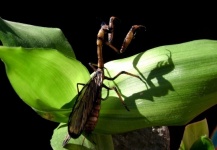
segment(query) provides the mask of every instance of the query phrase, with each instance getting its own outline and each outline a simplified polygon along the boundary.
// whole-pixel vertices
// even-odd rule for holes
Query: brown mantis
[[[145,28],[141,25],[135,25],[131,27],[124,40],[120,50],[119,50],[111,44],[113,37],[114,21],[117,17],[111,16],[109,21],[109,25],[105,24],[101,25],[99,32],[98,30],[96,45],[97,43],[97,51],[98,61],[97,65],[89,63],[90,67],[94,70],[94,73],[90,80],[86,84],[78,83],[76,88],[78,88],[78,85],[83,85],[81,91],[78,90],[78,95],[69,117],[68,124],[68,134],[63,142],[63,146],[65,146],[71,138],[77,138],[81,135],[83,131],[86,133],[90,133],[94,130],[98,120],[100,108],[101,100],[103,99],[101,96],[102,87],[108,90],[114,90],[118,96],[125,108],[129,111],[129,109],[122,99],[121,95],[115,86],[113,87],[109,87],[102,83],[105,80],[114,80],[122,74],[126,74],[137,78],[143,80],[138,76],[125,71],[120,72],[115,76],[111,78],[104,75],[104,65],[102,52],[102,48],[104,44],[108,45],[111,48],[118,53],[123,53],[126,49],[134,37],[135,33],[138,28]],[[108,41],[105,40],[105,35],[108,35]]]

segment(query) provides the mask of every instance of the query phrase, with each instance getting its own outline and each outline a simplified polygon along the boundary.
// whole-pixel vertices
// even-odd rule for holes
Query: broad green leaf
[[[4,61],[7,74],[10,81],[18,96],[44,118],[54,121],[58,121],[61,122],[61,120],[67,118],[69,112],[68,108],[64,114],[63,112],[68,103],[69,106],[66,108],[72,107],[73,103],[72,99],[77,95],[77,90],[76,83],[81,82],[86,82],[89,78],[89,74],[87,70],[80,62],[75,59],[74,53],[69,43],[60,29],[54,28],[43,27],[10,21],[0,18],[0,40],[4,46],[0,46],[0,58]],[[61,109],[61,113],[57,112]]]
[[[108,86],[116,85],[120,91],[125,102],[131,111],[128,111],[123,107],[117,95],[114,91],[110,91],[108,99],[102,102],[99,120],[96,127],[95,132],[100,133],[120,133],[151,126],[172,125],[185,125],[202,112],[217,104],[217,52],[217,41],[203,39],[205,40],[196,40],[178,44],[161,46],[149,50],[145,52],[140,53],[128,58],[112,61],[105,64],[105,66],[112,77],[121,71],[127,71],[141,76],[144,81],[143,83],[137,78],[126,75],[122,75],[115,80],[115,82],[103,82]],[[107,90],[103,90],[103,96],[107,94]]]
[[[63,147],[62,144],[64,139],[67,134],[67,125],[63,123],[61,123],[54,131],[51,141],[51,145],[53,149],[54,150],[81,150],[79,149],[86,150],[92,150],[90,149],[99,150],[113,150],[113,143],[111,135],[92,134],[84,136],[82,135],[77,139],[70,139],[69,143]]]
[[[191,150],[215,150],[214,146],[211,140],[206,136],[202,136],[197,140],[196,140],[190,149]]]
[[[185,128],[184,133],[181,145],[181,149],[183,150],[186,149],[184,150],[189,150],[192,146],[198,139],[202,139],[201,136],[205,136],[209,137],[209,131],[207,123],[207,120],[205,119],[202,120],[194,123],[188,124]]]
[[[56,49],[68,57],[76,58],[75,57],[75,55],[69,43],[62,32],[59,28],[53,28],[43,27],[32,25],[21,23],[10,21],[0,18],[0,40],[3,44],[4,46],[13,47],[19,47],[19,46],[27,48],[49,48]]]
[[[84,83],[88,81],[90,76],[87,69],[77,60],[74,58],[69,58],[64,55],[58,51],[54,49],[31,48],[13,47],[8,47],[0,46],[0,57],[3,61],[5,65],[7,75],[11,84],[18,95],[21,99],[31,107],[39,114],[44,118],[54,121],[60,121],[68,117],[69,109],[73,105],[72,100],[77,94],[77,88],[76,83]],[[67,113],[64,113],[64,111],[67,107]],[[60,114],[58,112],[61,110]]]

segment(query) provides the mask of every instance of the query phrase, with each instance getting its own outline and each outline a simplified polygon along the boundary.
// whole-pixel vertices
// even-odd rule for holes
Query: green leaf
[[[1,18],[0,19],[0,42],[1,40],[4,46],[13,47],[19,47],[19,46],[27,48],[49,48],[56,49],[68,57],[76,58],[75,57],[75,55],[69,43],[62,32],[59,28],[53,28],[43,27],[32,25],[5,20]]]
[[[211,140],[206,136],[202,136],[196,141],[195,142],[190,149],[191,150],[215,150],[214,146]]]
[[[0,46],[0,57],[3,61],[5,65],[7,75],[11,84],[18,95],[21,99],[31,107],[39,114],[44,118],[54,121],[60,122],[64,120],[65,121],[70,111],[68,109],[72,107],[73,103],[72,99],[77,95],[77,88],[76,83],[84,83],[88,81],[90,77],[88,71],[79,61],[74,58],[69,58],[64,55],[58,51],[54,49],[31,48],[13,47],[8,47]],[[64,113],[65,109],[68,112]],[[58,112],[61,110],[61,113]]]
[[[207,123],[207,120],[205,119],[202,120],[194,123],[188,124],[185,128],[184,133],[181,145],[181,149],[184,150],[184,149],[189,150],[192,146],[198,139],[202,139],[201,136],[209,136],[209,131]]]
[[[92,134],[84,136],[82,135],[77,139],[70,139],[69,143],[63,147],[62,144],[64,139],[67,134],[67,125],[63,123],[61,123],[54,131],[51,141],[51,145],[53,149],[54,150],[81,150],[79,149],[86,150],[92,150],[90,149],[99,150],[113,150],[113,144],[112,137],[113,136],[109,135]]]
[[[76,83],[81,82],[86,82],[89,78],[89,74],[87,70],[79,61],[75,59],[75,55],[69,43],[60,29],[54,28],[43,27],[8,21],[0,18],[0,39],[4,46],[0,46],[0,57],[3,61],[5,65],[7,75],[14,89],[20,98],[37,112],[41,116],[49,120],[61,122],[66,120],[70,111],[64,108],[72,107],[73,103],[72,99],[77,95],[77,90]],[[62,113],[58,113],[60,109]]]
[[[95,132],[100,133],[107,133],[112,134],[126,132],[150,126],[173,125],[185,125],[202,112],[217,104],[217,66],[217,40],[197,40],[179,44],[160,46],[124,59],[117,60],[106,63],[105,66],[112,77],[121,71],[127,71],[134,74],[140,75],[144,81],[144,83],[138,79],[127,75],[122,75],[115,80],[115,82],[109,81],[103,82],[108,86],[118,85],[117,86],[130,110],[129,112],[123,107],[115,92],[114,91],[110,91],[108,99],[102,102],[99,120],[95,129]],[[105,96],[107,94],[107,90],[103,90],[102,94]]]

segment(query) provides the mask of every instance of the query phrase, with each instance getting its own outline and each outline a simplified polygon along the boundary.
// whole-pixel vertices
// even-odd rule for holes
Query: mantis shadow
[[[164,76],[174,70],[175,66],[172,60],[172,55],[170,51],[168,49],[169,53],[167,56],[168,58],[165,60],[157,62],[157,64],[155,68],[151,70],[146,79],[142,72],[137,66],[142,56],[145,52],[139,54],[134,58],[133,62],[133,66],[140,76],[144,81],[143,83],[145,84],[146,88],[146,89],[137,93],[135,93],[130,96],[126,96],[122,94],[120,94],[124,97],[125,101],[131,103],[133,99],[134,102],[137,99],[144,99],[152,101],[154,101],[154,97],[161,97],[166,95],[170,92],[168,91],[175,91],[172,85],[168,80],[164,78]],[[158,85],[156,85],[151,81],[154,79],[157,81]],[[122,93],[121,90],[116,83],[114,83],[120,92],[121,93]]]

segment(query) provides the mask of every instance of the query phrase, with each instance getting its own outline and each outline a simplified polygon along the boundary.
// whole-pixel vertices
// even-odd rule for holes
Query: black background
[[[159,12],[149,11],[151,12],[137,15],[123,15],[115,14],[103,15],[99,14],[94,16],[90,16],[79,14],[79,16],[71,14],[69,15],[55,13],[39,15],[40,14],[20,14],[14,13],[13,15],[6,13],[2,13],[0,17],[7,20],[29,24],[48,27],[56,27],[61,29],[72,46],[78,60],[79,60],[92,71],[88,65],[89,62],[97,62],[96,51],[96,35],[100,27],[102,21],[108,22],[110,16],[113,15],[118,17],[121,21],[116,23],[116,29],[115,46],[120,47],[124,37],[132,25],[137,24],[141,24],[147,27],[145,32],[139,32],[127,51],[123,55],[118,55],[108,48],[105,47],[104,51],[104,58],[105,62],[115,59],[126,57],[148,49],[163,45],[180,43],[198,39],[213,39],[217,40],[217,25],[214,13],[199,13],[193,12],[187,15],[182,14],[176,14],[172,12],[168,13]],[[1,110],[1,125],[3,142],[9,149],[15,148],[26,149],[39,149],[50,150],[50,141],[53,130],[58,124],[44,119],[39,116],[16,95],[7,78],[5,73],[4,64],[0,62],[0,85],[0,97],[2,109]],[[215,106],[194,119],[199,120],[207,117],[209,123],[210,129],[213,129],[216,123],[216,114],[217,106]],[[183,127],[170,127],[171,134],[172,146],[179,145],[183,131]],[[32,144],[31,148],[28,147]]]

